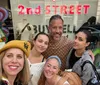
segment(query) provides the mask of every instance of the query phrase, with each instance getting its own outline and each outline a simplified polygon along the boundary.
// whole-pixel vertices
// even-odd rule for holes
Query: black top
[[[6,81],[0,80],[0,85],[8,85]],[[14,82],[14,85],[22,85],[21,82]]]
[[[42,62],[44,62],[44,58],[45,59],[43,56]]]
[[[73,49],[69,59],[69,63],[70,67],[69,66],[70,70],[73,66],[81,57],[76,57],[75,54],[75,49]]]
[[[1,80],[0,83],[0,85],[8,85],[6,82]]]

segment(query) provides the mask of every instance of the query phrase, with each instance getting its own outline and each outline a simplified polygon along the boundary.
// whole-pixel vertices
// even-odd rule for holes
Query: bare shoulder
[[[63,77],[62,76],[57,85],[70,85],[67,80]]]

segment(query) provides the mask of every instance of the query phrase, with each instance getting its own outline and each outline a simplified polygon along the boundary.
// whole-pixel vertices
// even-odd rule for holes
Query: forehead
[[[53,66],[57,66],[58,68],[59,64],[57,60],[53,58],[54,59],[49,59],[47,62],[47,64],[51,64]]]
[[[81,37],[86,39],[87,37],[87,35],[83,32],[79,32],[75,35],[78,37]]]
[[[7,49],[6,52],[7,53],[11,52],[10,53],[16,52],[17,53],[18,52],[23,53],[23,51],[21,49],[17,48],[9,48],[11,49]]]
[[[52,20],[51,20],[50,24],[60,23],[63,24],[63,21],[60,19],[54,19]]]
[[[39,35],[38,35],[37,39],[45,39],[43,38],[48,39],[49,39],[47,35],[41,34]]]

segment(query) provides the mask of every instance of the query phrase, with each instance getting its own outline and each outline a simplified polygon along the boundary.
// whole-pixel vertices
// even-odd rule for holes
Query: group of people
[[[86,85],[91,78],[95,76],[91,65],[90,64],[86,64],[83,69],[82,71],[81,69],[81,65],[82,65],[84,61],[88,60],[93,63],[94,58],[92,52],[87,50],[87,48],[90,44],[91,40],[91,34],[89,31],[85,30],[78,31],[75,35],[75,37],[74,41],[69,40],[66,36],[62,36],[63,30],[63,24],[64,22],[61,16],[59,15],[53,15],[50,19],[49,24],[48,31],[49,29],[49,34],[43,33],[44,32],[39,33],[36,35],[31,43],[33,44],[32,49],[30,44],[29,41],[19,40],[13,40],[9,42],[1,49],[0,50],[0,84],[3,85],[71,85],[64,77],[60,76],[61,72],[62,71],[60,70],[65,71],[65,69],[72,69],[72,71],[79,75],[79,76],[82,81],[82,85]]]

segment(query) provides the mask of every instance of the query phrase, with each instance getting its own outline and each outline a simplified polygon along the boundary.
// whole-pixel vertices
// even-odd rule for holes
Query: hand
[[[95,58],[93,52],[90,50],[88,50],[88,52],[91,57],[94,63]]]

